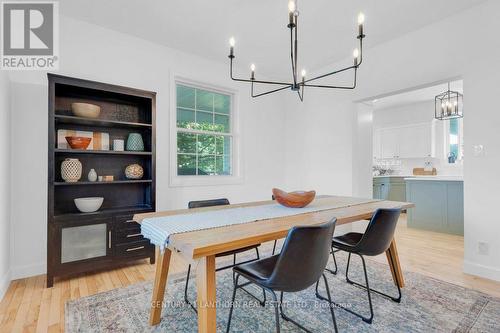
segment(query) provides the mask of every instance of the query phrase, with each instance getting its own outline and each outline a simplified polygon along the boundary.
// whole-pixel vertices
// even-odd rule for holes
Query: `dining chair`
[[[280,314],[283,319],[292,323],[305,331],[311,332],[301,324],[286,315],[283,309],[283,293],[288,292],[298,292],[306,289],[323,278],[326,288],[331,315],[335,332],[337,332],[337,326],[329,286],[324,271],[328,261],[333,234],[336,222],[335,218],[328,222],[314,226],[296,226],[289,231],[280,254],[265,258],[249,263],[236,265],[233,269],[236,275],[226,332],[229,333],[237,290],[249,284],[253,284],[267,291],[272,295],[275,314],[276,331],[280,333]],[[248,282],[238,283],[240,277],[245,278]],[[280,300],[278,304],[276,292],[280,292]]]
[[[346,272],[346,281],[351,284],[361,288],[367,291],[370,313],[370,317],[363,316],[346,307],[336,303],[333,304],[339,307],[350,313],[359,317],[364,321],[368,323],[372,323],[374,315],[371,296],[370,292],[374,292],[398,303],[401,301],[401,290],[398,284],[396,284],[398,293],[397,297],[391,296],[377,290],[370,288],[364,256],[376,256],[382,254],[388,250],[393,239],[395,230],[401,211],[400,209],[378,209],[373,215],[364,233],[351,232],[337,237],[333,237],[332,244],[332,254],[335,258],[335,252],[340,251],[348,252],[348,258]],[[360,256],[362,263],[366,285],[353,281],[349,277],[349,270],[351,258],[351,253]],[[316,285],[316,296],[326,301],[325,297],[320,295],[318,291],[318,285]]]
[[[243,248],[222,253],[216,255],[216,258],[222,257],[233,256],[233,264],[227,265],[216,269],[216,271],[220,271],[234,267],[236,264],[236,255],[250,250],[255,250],[256,254],[256,259],[253,259],[242,262],[240,264],[251,262],[260,259],[258,247],[261,245],[259,244],[250,246]],[[188,209],[207,207],[221,206],[230,204],[229,200],[225,198],[215,199],[196,201],[190,201],[188,204]],[[188,290],[191,268],[191,264],[189,264],[186,279],[184,294],[184,299],[187,304],[189,304],[194,311],[197,312],[197,310],[193,303],[188,299]],[[264,291],[264,299],[262,300],[259,299],[254,295],[245,289],[243,290],[256,299],[264,306],[266,300]],[[233,274],[233,281],[234,279],[234,272]]]

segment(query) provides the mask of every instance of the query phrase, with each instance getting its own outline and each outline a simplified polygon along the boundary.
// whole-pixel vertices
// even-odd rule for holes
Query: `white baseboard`
[[[0,279],[0,301],[2,300],[6,292],[7,291],[11,281],[11,272],[9,269]]]
[[[21,266],[11,267],[11,276],[12,280],[17,279],[44,274],[46,273],[46,263],[43,263],[39,264],[34,264]]]
[[[496,281],[500,281],[500,268],[493,267],[489,266],[487,266],[464,260],[464,266],[463,264],[464,271],[465,273],[473,275],[492,280]]]

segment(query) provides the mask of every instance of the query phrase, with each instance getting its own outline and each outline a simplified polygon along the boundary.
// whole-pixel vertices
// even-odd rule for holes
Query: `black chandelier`
[[[440,94],[435,97],[435,118],[439,120],[444,120],[458,118],[463,118],[463,95],[457,91],[451,91],[450,87],[450,83],[448,81],[448,90]]]
[[[232,80],[251,83],[251,96],[255,98],[290,88],[292,91],[296,91],[301,101],[303,101],[305,87],[340,89],[355,89],[357,80],[357,68],[361,65],[363,58],[363,39],[366,37],[363,31],[364,13],[358,14],[358,32],[359,48],[356,48],[353,53],[354,61],[353,65],[308,79],[306,79],[306,71],[302,68],[301,75],[301,80],[298,79],[298,44],[297,40],[298,32],[298,20],[299,12],[297,9],[297,0],[290,0],[288,4],[289,14],[289,23],[287,26],[290,30],[290,51],[292,71],[293,82],[285,82],[257,80],[255,74],[255,64],[250,64],[251,74],[249,79],[235,78],[233,75],[233,61],[235,57],[234,52],[235,40],[232,36],[229,41],[230,47],[230,52],[229,56],[230,62],[230,76]],[[354,70],[354,76],[352,85],[348,86],[341,86],[314,84],[313,81],[346,71]],[[262,84],[277,85],[281,87],[260,93],[254,93],[254,84]]]

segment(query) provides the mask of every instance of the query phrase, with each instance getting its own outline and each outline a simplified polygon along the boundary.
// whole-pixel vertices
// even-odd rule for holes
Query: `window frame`
[[[448,163],[448,156],[450,152],[450,131],[451,119],[449,119],[445,122],[444,131],[445,138],[444,139],[445,145],[444,154],[444,158],[447,166],[452,166],[460,164],[463,160],[464,156],[463,144],[464,132],[463,134],[464,125],[463,118],[456,118],[458,121],[458,132],[459,130],[458,137],[458,149],[460,156],[457,156],[456,163]]]
[[[242,174],[241,170],[242,160],[240,149],[238,102],[237,90],[197,81],[173,74],[171,75],[170,104],[170,182],[170,187],[196,186],[223,185],[228,184],[237,184],[242,182]],[[231,164],[230,169],[232,174],[228,175],[177,175],[177,162],[177,133],[207,134],[212,135],[219,133],[200,130],[188,130],[177,127],[177,85],[183,85],[194,88],[222,94],[229,95],[231,106],[229,116],[230,120],[230,132],[221,134],[231,138],[231,150],[230,154]]]

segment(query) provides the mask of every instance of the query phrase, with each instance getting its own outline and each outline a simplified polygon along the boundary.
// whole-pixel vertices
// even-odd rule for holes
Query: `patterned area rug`
[[[335,309],[339,332],[500,332],[500,299],[469,289],[430,278],[416,273],[405,272],[406,283],[401,303],[395,303],[374,293],[372,295],[375,317],[371,325],[340,309]],[[153,328],[148,325],[149,311],[152,283],[148,282],[133,285],[67,302],[65,312],[66,332],[197,332],[197,316],[183,301],[184,279],[180,277],[169,282],[161,324]],[[284,304],[287,315],[298,321],[311,330],[317,332],[333,331],[331,319],[326,303],[315,298],[314,287],[297,294],[285,294]],[[237,295],[231,328],[231,332],[273,332],[275,328],[273,307],[270,303],[264,307],[240,289]],[[338,252],[339,275],[335,276],[326,272],[334,301],[350,307],[354,310],[369,314],[366,292],[345,282],[344,275],[346,256]],[[217,325],[218,332],[225,332],[228,315],[228,304],[231,298],[232,288],[232,275],[230,270],[217,272],[217,296],[218,300]],[[371,287],[396,295],[396,292],[388,266],[367,259]],[[360,259],[353,257],[350,273],[351,280],[362,281],[363,276]],[[286,332],[301,332],[292,324],[281,320],[281,329]],[[195,281],[191,280],[189,292],[190,298],[196,300]],[[262,298],[262,291],[249,286],[246,288]]]

